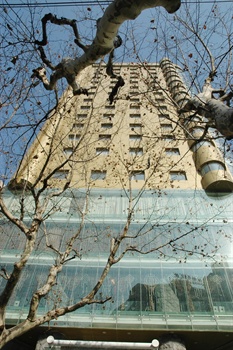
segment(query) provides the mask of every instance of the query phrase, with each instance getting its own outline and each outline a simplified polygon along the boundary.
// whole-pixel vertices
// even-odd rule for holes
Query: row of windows
[[[130,123],[129,126],[132,130],[138,131],[140,130],[141,132],[141,128],[144,126],[140,123]],[[163,131],[172,131],[173,129],[172,124],[161,124],[161,127]],[[109,122],[110,123],[101,123],[101,128],[106,129],[111,129],[113,127],[113,123]],[[73,126],[74,129],[80,129],[84,127],[84,123],[74,123]],[[109,117],[108,118],[111,122],[112,117],[107,116]]]
[[[141,141],[142,139],[142,135],[138,134],[131,134],[133,135],[129,135],[129,140],[134,141]],[[70,141],[78,141],[81,139],[81,135],[79,134],[69,134],[68,138],[69,138]],[[170,142],[175,140],[175,139],[174,135],[162,135],[161,139],[165,141],[166,142]],[[111,140],[111,134],[99,134],[99,140]],[[141,131],[141,126],[133,124],[130,124],[131,130],[134,131]],[[108,129],[112,127],[112,125],[110,122],[109,124],[105,123],[107,124],[102,124],[104,129]]]
[[[154,71],[158,71],[156,70],[160,67],[159,64],[155,64],[151,66],[150,65],[146,65],[146,69],[150,71],[150,72]],[[134,72],[138,70],[140,67],[141,66],[135,66],[131,65],[130,68],[130,72]]]
[[[161,124],[163,124],[165,128],[167,124],[171,125],[169,122],[168,124],[169,116],[168,114],[159,114],[158,116]],[[114,118],[115,114],[113,113],[104,113],[103,116],[103,118],[107,118],[109,119]],[[129,116],[131,118],[135,118],[139,119],[141,118],[141,114],[139,113],[130,113]],[[86,119],[88,116],[88,114],[84,113],[79,113],[78,115],[77,113],[77,118],[80,119]],[[136,108],[137,109],[141,108],[140,107],[141,106],[136,106],[139,108]],[[135,107],[134,105],[132,108],[135,109]]]
[[[185,172],[181,171],[172,171],[168,174],[170,175],[170,180],[173,181],[183,181],[187,180],[187,177]],[[107,175],[107,171],[105,170],[92,170],[91,173],[91,180],[105,180]],[[129,178],[136,181],[145,180],[145,172],[140,170],[136,170],[131,172]],[[53,178],[58,179],[65,179],[68,177],[69,171],[67,170],[59,170],[54,173]]]
[[[140,104],[135,103],[131,103],[129,107],[130,109],[139,110],[140,110]],[[167,110],[167,106],[163,105],[157,105],[158,110],[161,112],[161,111],[166,112]],[[91,109],[91,106],[89,105],[83,105],[79,108],[82,110],[87,110]],[[84,113],[78,113],[77,116],[79,118],[87,118],[88,114]],[[113,110],[115,109],[115,105],[107,105],[106,104],[105,109],[109,110]],[[164,99],[157,99],[156,102],[163,103],[164,103]],[[166,116],[163,116],[163,118],[166,118]]]
[[[133,156],[142,156],[144,152],[142,147],[130,147],[129,150],[129,154]],[[102,155],[106,156],[109,155],[110,150],[109,147],[97,147],[96,150],[96,155]],[[166,148],[165,151],[166,155],[171,156],[179,156],[180,154],[180,152],[178,148]],[[65,149],[64,147],[64,152],[66,155],[70,155],[73,153],[74,149],[71,147],[66,147]]]

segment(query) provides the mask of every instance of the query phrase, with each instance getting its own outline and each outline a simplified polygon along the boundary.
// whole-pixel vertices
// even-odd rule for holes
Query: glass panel
[[[55,172],[52,176],[52,178],[59,179],[66,179],[68,175],[69,171],[67,170],[59,170]]]
[[[141,115],[139,114],[130,114],[130,118],[141,118]]]
[[[106,323],[110,327],[121,328],[127,326],[136,329],[144,327],[156,327],[166,330],[194,329],[231,330],[233,309],[233,273],[232,218],[233,206],[232,195],[209,197],[204,191],[188,190],[145,191],[138,196],[139,192],[135,190],[131,193],[134,205],[134,216],[122,249],[130,246],[138,248],[145,252],[155,247],[161,247],[150,254],[127,253],[123,260],[112,268],[99,293],[98,298],[112,297],[110,301],[102,305],[90,305],[55,321],[58,325],[71,326],[99,327]],[[91,190],[89,194],[87,219],[80,236],[73,248],[82,252],[82,259],[77,258],[69,261],[58,277],[57,283],[47,298],[41,300],[38,313],[41,314],[55,306],[67,305],[84,296],[96,282],[100,276],[108,255],[111,238],[119,236],[123,229],[127,218],[128,198],[124,191],[110,190]],[[45,243],[44,224],[49,241],[57,249],[65,249],[67,240],[76,232],[80,222],[79,211],[84,212],[86,208],[86,192],[79,189],[68,192],[53,201],[50,207],[59,206],[59,212],[54,214],[41,226],[36,244],[37,249],[22,274],[20,282],[12,295],[6,317],[10,322],[15,315],[27,315],[31,295],[44,283],[50,267],[54,262],[54,257]],[[1,266],[10,274],[15,257],[24,246],[24,236],[12,223],[2,220],[0,227]],[[20,198],[6,190],[3,195],[9,209],[20,215]],[[29,224],[34,210],[31,198],[28,194],[25,198],[25,224]],[[7,280],[0,278],[0,293],[3,289]]]
[[[113,125],[112,123],[105,123],[101,124],[101,127],[104,129],[110,129],[114,126]]]
[[[144,171],[132,171],[130,175],[130,179],[133,180],[137,180],[135,181],[140,180],[145,180],[145,176]]]
[[[102,140],[110,140],[111,139],[111,135],[106,135],[108,134],[104,135],[106,134],[101,134],[100,136],[99,134],[99,139]]]
[[[75,141],[79,141],[81,137],[81,135],[75,134],[70,134],[69,137],[70,140]]]
[[[105,118],[108,118],[110,121],[114,116],[114,114],[103,114],[104,119]]]
[[[170,178],[172,181],[176,180],[180,181],[181,180],[187,180],[187,178],[185,172],[179,171],[173,171],[171,172],[170,173]]]
[[[109,148],[99,147],[100,148],[96,148],[96,154],[99,155],[109,155]]]
[[[82,123],[77,123],[73,124],[73,127],[76,128],[83,128],[84,126],[84,124]]]
[[[201,175],[203,176],[209,172],[211,171],[220,170],[224,170],[225,172],[225,168],[223,164],[219,162],[215,161],[214,161],[203,165],[200,171]]]
[[[106,171],[92,170],[91,173],[91,179],[96,180],[104,180],[106,177]]]
[[[77,117],[81,119],[87,118],[88,115],[86,114],[77,114]]]
[[[140,106],[135,104],[136,105],[132,104],[130,105],[130,109],[138,109],[136,110],[140,109]]]
[[[172,131],[173,129],[172,125],[170,124],[161,124],[161,129],[162,127],[163,131],[167,132],[165,131]]]
[[[133,141],[134,140],[141,140],[142,138],[142,136],[140,135],[129,135],[129,139]]]
[[[130,123],[129,126],[130,127],[132,131],[141,132],[142,128],[142,124],[134,123]]]
[[[64,153],[68,156],[70,156],[73,152],[73,148],[71,147],[66,148],[64,149]]]
[[[143,153],[143,148],[138,148],[140,147],[132,148],[132,146],[129,150],[130,155],[137,156],[141,156]]]
[[[165,142],[169,142],[175,140],[175,139],[174,135],[162,135],[162,140],[167,141]]]
[[[166,148],[165,151],[167,155],[171,156],[176,155],[180,155],[180,152],[178,148]]]

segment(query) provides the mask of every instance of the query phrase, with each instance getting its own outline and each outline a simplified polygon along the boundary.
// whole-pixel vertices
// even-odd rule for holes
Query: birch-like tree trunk
[[[233,139],[233,108],[227,105],[226,102],[230,100],[233,95],[231,92],[219,98],[214,98],[213,94],[220,91],[214,90],[211,85],[211,79],[207,78],[203,87],[202,92],[198,94],[187,103],[181,111],[197,110],[198,114],[204,116],[208,120],[210,127],[216,128],[222,135],[228,139]]]
[[[36,75],[43,83],[44,87],[48,90],[53,90],[58,80],[64,77],[72,88],[75,95],[81,90],[76,80],[77,75],[85,68],[112,51],[114,48],[114,40],[121,24],[127,20],[133,20],[137,18],[143,10],[150,8],[161,6],[165,8],[169,13],[173,13],[180,8],[180,0],[114,0],[107,8],[102,18],[98,22],[96,35],[92,43],[88,48],[87,46],[84,53],[82,56],[74,58],[69,58],[62,60],[55,68],[55,72],[50,76],[50,81],[47,79],[45,69],[36,69]]]
[[[176,341],[170,340],[172,341],[169,341],[163,344],[159,347],[159,350],[186,350],[186,347],[181,343]]]
[[[186,350],[186,347],[184,343],[175,335],[168,335],[163,338],[165,339],[162,339],[161,344],[159,347],[159,350]]]

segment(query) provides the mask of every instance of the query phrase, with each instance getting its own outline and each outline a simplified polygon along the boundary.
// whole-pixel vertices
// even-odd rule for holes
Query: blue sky
[[[155,8],[143,12],[136,21],[127,21],[120,29],[119,33],[124,41],[122,47],[116,51],[115,58],[117,62],[135,61],[138,55],[140,60],[144,60],[156,62],[161,59],[165,54],[184,68],[186,63],[193,72],[199,67],[192,89],[195,89],[195,85],[200,87],[209,70],[208,57],[202,53],[203,49],[199,44],[197,49],[193,46],[195,38],[192,34],[188,38],[182,38],[181,33],[176,29],[173,15],[167,15],[164,9]],[[12,27],[19,24],[14,12],[22,16],[23,21],[20,25],[26,33],[31,31],[31,23],[41,30],[40,20],[45,14],[50,12],[60,17],[76,18],[81,37],[85,44],[89,44],[94,37],[96,26],[96,19],[102,16],[105,6],[98,5],[96,6],[88,5],[86,1],[84,6],[54,6],[32,7],[30,12],[27,7],[13,8],[13,12],[8,8],[9,15],[16,18],[11,24]],[[221,45],[226,45],[226,37],[217,19],[211,18],[214,3],[201,1],[197,3],[192,3],[190,11],[192,19],[198,23],[198,31],[206,41],[211,49],[216,50],[216,56],[221,55],[223,50]],[[19,110],[14,116],[14,122],[20,124],[23,120],[29,122],[34,118],[39,120],[54,104],[54,95],[45,91],[41,84],[31,92],[30,98]],[[71,30],[50,24],[49,29],[49,45],[45,48],[56,64],[63,57],[81,53],[73,41]],[[2,138],[5,147],[8,143],[7,149],[3,147],[0,157],[0,169],[6,168],[6,159],[10,162],[7,166],[12,172],[16,167],[18,157],[22,154],[24,145],[29,139],[29,133],[23,135],[21,129],[15,129]],[[220,1],[214,2],[228,20],[227,25],[232,35],[232,25],[229,21],[233,15],[233,7],[232,2]],[[24,77],[26,86],[31,83],[30,77],[32,69],[41,64],[40,60],[34,55],[27,63]],[[11,57],[4,63],[4,57],[1,58],[3,65],[12,69],[8,74],[11,79],[14,69],[24,58],[22,54],[15,67],[11,65]],[[14,152],[18,153],[13,159],[9,159],[6,152],[11,152],[13,141],[18,137],[20,138],[15,144]],[[223,64],[223,71],[219,70],[219,74],[216,82],[219,86],[225,82],[224,71],[225,67]],[[185,2],[177,13],[181,18],[185,7]],[[20,4],[25,3],[18,0],[12,0],[8,4]],[[18,54],[17,47],[12,48],[12,56]],[[37,39],[41,39],[41,34],[36,32]],[[9,116],[12,105],[7,110]],[[1,35],[5,34],[1,26]],[[7,4],[4,0],[0,4]],[[137,51],[134,52],[134,45]],[[57,4],[62,2],[57,0]]]

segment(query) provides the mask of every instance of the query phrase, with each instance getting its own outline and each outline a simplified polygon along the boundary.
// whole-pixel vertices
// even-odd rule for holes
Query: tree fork
[[[96,35],[92,43],[89,47],[81,44],[75,20],[69,20],[65,18],[58,19],[57,17],[51,14],[45,15],[42,19],[42,23],[43,37],[42,41],[35,40],[35,44],[38,45],[43,46],[47,44],[47,38],[46,25],[48,21],[55,24],[62,25],[70,25],[73,29],[75,37],[75,43],[84,50],[84,54],[80,57],[63,59],[55,68],[55,72],[51,76],[49,81],[43,71],[36,69],[34,76],[37,76],[43,83],[45,89],[50,90],[55,89],[56,83],[60,78],[65,78],[74,91],[74,95],[82,93],[86,93],[86,89],[81,89],[76,81],[76,76],[85,68],[96,62],[97,60],[110,53],[114,49],[119,28],[125,21],[135,19],[140,15],[143,10],[160,6],[164,7],[169,13],[173,13],[179,9],[181,2],[180,0],[137,0],[137,3],[133,0],[114,0],[106,9],[102,18],[98,22]]]

